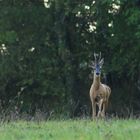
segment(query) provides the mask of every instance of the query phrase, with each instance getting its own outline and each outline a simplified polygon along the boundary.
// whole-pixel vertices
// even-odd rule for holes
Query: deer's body
[[[98,106],[99,110],[97,116],[99,117],[103,117],[105,116],[105,112],[108,105],[108,103],[109,97],[111,93],[111,88],[110,90],[109,86],[106,85],[101,83],[100,78],[100,70],[96,69],[95,68],[94,73],[93,82],[90,89],[90,97],[92,105],[92,117],[94,118],[96,115],[96,105]]]

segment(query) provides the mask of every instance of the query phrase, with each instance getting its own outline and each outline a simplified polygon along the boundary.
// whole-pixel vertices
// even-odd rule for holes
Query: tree
[[[123,110],[125,110],[126,106],[137,108],[139,108],[139,103],[137,103],[139,96],[139,73],[140,65],[139,60],[140,44],[139,39],[140,35],[139,28],[139,6],[137,2],[133,1],[114,1],[110,0],[100,1],[102,0],[94,1],[79,1],[61,0],[57,1],[53,0],[47,1],[48,4],[45,8],[43,1],[38,0],[34,1],[30,0],[26,1],[16,0],[6,0],[0,2],[1,6],[0,13],[0,61],[0,91],[3,104],[9,104],[9,100],[15,100],[15,103],[19,103],[22,99],[24,101],[23,110],[28,110],[31,105],[31,109],[41,108],[45,110],[45,108],[52,110],[53,109],[61,111],[67,110],[72,116],[74,115],[83,114],[83,110],[89,112],[88,108],[90,108],[89,93],[89,89],[92,79],[89,79],[91,71],[88,66],[91,60],[93,60],[93,53],[101,51],[103,56],[105,59],[105,64],[103,73],[107,74],[108,83],[112,88],[112,107],[110,110],[115,112],[119,110],[120,104],[124,106]]]

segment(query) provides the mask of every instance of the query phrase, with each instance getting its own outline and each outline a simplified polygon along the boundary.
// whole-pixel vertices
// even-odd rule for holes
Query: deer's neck
[[[100,85],[100,75],[96,76],[98,75],[94,74],[93,83],[93,84],[96,90],[97,89],[98,89]]]

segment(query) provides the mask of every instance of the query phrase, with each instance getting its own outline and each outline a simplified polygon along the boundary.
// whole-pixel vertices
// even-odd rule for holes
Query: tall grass
[[[126,120],[118,119],[111,119],[106,121],[102,120],[93,121],[89,120],[86,120],[82,119],[84,120],[65,120],[55,121],[57,120],[51,121],[34,122],[32,121],[21,121],[6,123],[1,123],[0,128],[0,140],[139,140],[140,138],[140,120],[130,119]]]

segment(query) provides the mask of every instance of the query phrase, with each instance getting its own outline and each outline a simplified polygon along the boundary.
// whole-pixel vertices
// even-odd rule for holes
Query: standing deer
[[[90,66],[94,71],[94,75],[93,82],[90,89],[90,97],[92,105],[92,117],[95,118],[96,116],[96,105],[97,105],[99,109],[97,115],[97,117],[105,117],[105,112],[107,108],[108,104],[109,97],[111,93],[111,89],[106,85],[101,83],[100,79],[101,75],[101,69],[104,62],[104,59],[103,58],[101,59],[101,52],[100,55],[94,53],[94,56],[95,60]]]

